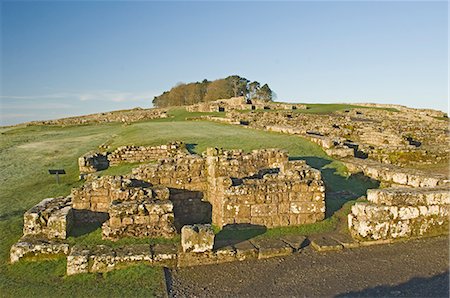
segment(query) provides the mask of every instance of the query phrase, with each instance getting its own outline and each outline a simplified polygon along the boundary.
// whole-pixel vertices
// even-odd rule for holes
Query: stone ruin
[[[111,123],[115,122],[124,123],[129,123],[146,120],[165,118],[168,118],[167,111],[166,109],[151,109],[135,108],[133,109],[99,113],[81,116],[70,117],[52,120],[36,121],[24,123],[28,126],[35,125],[59,125],[63,126],[74,125],[80,125],[98,123]]]
[[[227,99],[221,99],[209,102],[204,102],[188,106],[186,106],[186,110],[190,112],[224,112],[244,110],[289,110],[306,109],[306,106],[302,104],[271,102],[273,101],[266,101],[255,99],[248,99],[242,96],[243,97],[234,97]]]
[[[447,187],[439,188],[399,188],[377,189],[369,190],[367,195],[368,203],[359,202],[352,206],[351,212],[348,216],[348,224],[349,230],[353,237],[362,240],[382,240],[402,238],[418,237],[426,235],[437,235],[448,232],[450,205],[450,194]]]
[[[247,154],[240,150],[225,150],[210,148],[201,156],[186,153],[181,146],[167,145],[145,150],[135,150],[136,147],[123,147],[119,152],[127,152],[119,159],[125,161],[134,160],[136,151],[157,151],[159,155],[142,154],[150,158],[159,157],[157,162],[144,164],[134,169],[130,175],[97,177],[90,175],[82,186],[73,189],[69,196],[52,199],[46,199],[24,214],[23,238],[11,248],[11,261],[14,262],[25,256],[40,254],[67,254],[70,248],[64,241],[70,233],[72,228],[90,223],[102,224],[102,239],[115,241],[124,237],[150,238],[159,237],[170,238],[181,232],[183,251],[196,254],[204,248],[211,260],[219,258],[224,251],[211,253],[214,240],[211,226],[198,225],[212,223],[219,227],[238,224],[246,224],[270,227],[292,226],[323,220],[325,213],[325,188],[319,171],[311,168],[303,161],[289,161],[287,152],[275,149],[255,150]],[[93,248],[73,248],[68,259],[68,273],[79,272],[97,272],[130,261],[130,259],[164,262],[173,259],[173,254],[179,254],[175,247],[148,246],[136,247],[131,250],[141,252],[133,257],[129,253],[105,247]],[[199,231],[205,231],[209,244],[200,249],[198,243],[189,248],[187,242],[206,238],[198,235]],[[177,255],[183,264],[191,264],[202,258],[197,255],[192,257]],[[106,156],[120,156],[117,152]],[[72,265],[79,269],[69,269]]]
[[[231,224],[240,224],[247,223],[269,227],[277,227],[312,223],[324,219],[325,205],[325,188],[319,171],[311,168],[303,161],[289,161],[287,153],[283,151],[271,149],[252,151],[249,155],[240,150],[225,151],[213,148],[209,148],[203,157],[193,155],[188,157],[163,159],[160,163],[143,165],[133,170],[133,177],[156,185],[160,184],[173,188],[180,188],[188,191],[187,195],[197,192],[203,192],[212,207],[212,223],[219,227]]]
[[[180,154],[184,156],[187,152],[185,145],[180,142],[172,142],[168,144],[156,146],[122,146],[111,152],[89,152],[79,158],[78,162],[80,174],[94,173],[98,171],[107,169],[108,167],[122,163],[139,163],[146,162],[163,158],[174,157]]]

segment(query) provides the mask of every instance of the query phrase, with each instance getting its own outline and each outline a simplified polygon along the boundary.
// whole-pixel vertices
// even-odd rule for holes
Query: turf
[[[104,124],[62,127],[54,126],[40,126],[0,128],[0,161],[2,165],[0,169],[0,233],[2,237],[0,244],[0,293],[4,296],[135,296],[158,296],[165,292],[162,269],[142,265],[105,274],[87,274],[71,277],[64,277],[65,267],[65,258],[34,263],[23,261],[13,265],[8,264],[10,246],[19,239],[22,233],[22,219],[23,213],[44,198],[69,194],[72,187],[80,186],[77,158],[90,150],[97,150],[99,145],[107,143],[113,149],[123,145],[156,145],[178,140],[185,142],[192,153],[202,153],[208,146],[221,147],[230,149],[238,148],[248,151],[261,148],[282,148],[288,150],[291,159],[304,159],[312,166],[321,170],[327,187],[327,221],[298,228],[271,230],[265,232],[267,236],[283,233],[301,233],[305,234],[333,229],[336,224],[336,218],[332,216],[344,203],[364,194],[367,188],[378,187],[374,183],[356,176],[346,176],[343,165],[327,156],[319,146],[299,137],[250,129],[242,127],[204,121],[185,121],[185,117],[197,117],[206,113],[189,113],[179,108],[170,112],[173,117],[129,124]],[[105,243],[101,238],[99,226],[93,226],[75,231],[68,241],[72,243],[94,244]],[[68,174],[62,176],[60,185],[55,184],[54,178],[46,172],[51,168],[64,168]],[[127,174],[134,165],[124,165],[112,167],[101,174]],[[117,244],[140,242],[132,239],[125,239]],[[351,193],[345,197],[332,194],[340,191]],[[221,113],[207,113],[215,116]]]

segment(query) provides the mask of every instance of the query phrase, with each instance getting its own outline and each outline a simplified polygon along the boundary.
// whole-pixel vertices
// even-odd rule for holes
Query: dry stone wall
[[[352,207],[351,212],[348,216],[348,224],[349,230],[353,237],[359,240],[382,240],[424,236],[448,233],[449,216],[450,208],[450,194],[448,188],[394,188],[369,190],[367,198],[369,203],[357,203]]]
[[[174,201],[175,221],[186,205],[191,205],[193,214],[199,214],[195,221],[187,215],[183,220],[184,224],[199,223],[209,222],[203,215],[205,211],[211,214],[212,222],[220,227],[227,224],[242,223],[262,224],[269,227],[295,225],[315,222],[323,219],[325,210],[324,201],[324,187],[319,172],[312,169],[303,162],[288,162],[288,156],[286,151],[271,149],[255,150],[250,153],[245,153],[241,150],[225,150],[209,147],[203,157],[193,155],[161,160],[158,164],[143,165],[133,170],[133,176],[141,180],[154,184],[162,184],[179,190],[184,189],[185,193],[179,193],[179,200]],[[207,197],[194,202],[190,196],[195,196],[201,192]],[[212,210],[212,214],[207,211]]]
[[[274,171],[262,172],[255,177],[241,179],[223,178],[218,178],[216,196],[212,196],[213,212],[213,222],[220,227],[230,224],[250,223],[256,225],[262,225],[270,228],[282,226],[298,225],[317,222],[324,219],[325,209],[324,193],[325,189],[319,171],[310,168],[302,162],[290,162],[284,172]]]
[[[40,235],[50,239],[54,238],[65,239],[73,225],[72,201],[71,197],[59,197],[57,198],[49,198],[45,199],[35,206],[33,207],[24,214],[24,221],[23,234],[27,236],[32,235]]]
[[[107,152],[103,153],[99,152],[90,152],[78,158],[79,170],[81,174],[93,173],[97,171],[106,169],[110,166],[113,166],[122,163],[132,163],[145,162],[167,158],[174,157],[178,155],[185,155],[188,153],[185,146],[182,142],[172,142],[168,144],[156,146],[123,146],[118,148],[112,152]]]
[[[387,164],[383,164],[367,159],[347,158],[342,160],[349,171],[353,173],[357,172],[361,172],[374,179],[400,185],[404,185],[414,187],[431,187],[449,185],[448,177],[444,175],[426,173],[415,169],[402,168]]]
[[[64,118],[52,120],[40,121],[35,121],[26,123],[26,125],[60,125],[64,126],[69,125],[78,125],[98,123],[109,123],[114,122],[129,123],[146,120],[162,118],[168,118],[167,110],[163,109],[148,109],[136,108],[134,109],[109,112],[93,114],[88,115]]]
[[[143,180],[156,185],[162,185],[173,188],[190,190],[195,191],[204,191],[206,188],[206,180],[205,161],[202,157],[195,155],[186,155],[173,158],[162,159],[156,164],[150,164],[142,165],[132,170],[132,175],[137,179]]]
[[[141,201],[114,201],[110,206],[108,210],[109,220],[103,224],[102,229],[103,239],[117,240],[123,237],[162,237],[169,238],[173,237],[176,233],[174,222],[173,205],[171,201],[167,200],[160,200],[151,198]]]
[[[244,97],[234,97],[227,99],[221,99],[214,101],[208,102],[204,102],[188,106],[186,106],[186,110],[190,112],[226,112],[238,110],[289,110],[306,109],[306,106],[302,104],[288,103],[282,103],[267,101],[258,100],[254,99],[251,100]]]

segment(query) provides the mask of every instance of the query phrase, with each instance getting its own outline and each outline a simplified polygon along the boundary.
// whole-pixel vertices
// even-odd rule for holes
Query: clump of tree
[[[273,92],[267,84],[261,86],[259,82],[252,82],[244,78],[237,75],[233,75],[226,78],[212,81],[204,80],[201,82],[187,83],[189,84],[180,83],[173,87],[170,91],[166,91],[162,94],[153,98],[153,105],[160,108],[163,107],[190,105],[202,102],[206,102],[240,96],[245,96],[246,98],[251,100],[256,99],[266,101],[272,101],[273,96]]]

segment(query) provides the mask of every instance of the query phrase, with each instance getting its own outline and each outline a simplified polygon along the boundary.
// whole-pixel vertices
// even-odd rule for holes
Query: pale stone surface
[[[66,239],[73,224],[72,201],[71,197],[59,197],[57,198],[51,198],[45,199],[24,214],[24,220],[23,235],[42,235],[48,238]]]
[[[24,257],[32,257],[44,255],[57,255],[62,254],[67,255],[69,252],[69,245],[65,243],[54,241],[49,241],[42,239],[37,239],[24,237],[13,245],[10,250],[10,259],[11,263],[17,262]]]
[[[449,214],[450,207],[449,192],[447,188],[442,187],[438,188],[390,188],[384,189],[368,190],[368,197],[369,203],[357,203],[351,207],[351,212],[348,216],[348,225],[350,232],[354,238],[362,240],[386,240],[391,239],[424,236],[428,234],[440,234],[448,232]]]
[[[212,251],[214,244],[214,239],[215,235],[211,225],[207,224],[197,224],[195,225],[190,225],[184,226],[181,230],[181,243],[183,252],[203,252]]]

